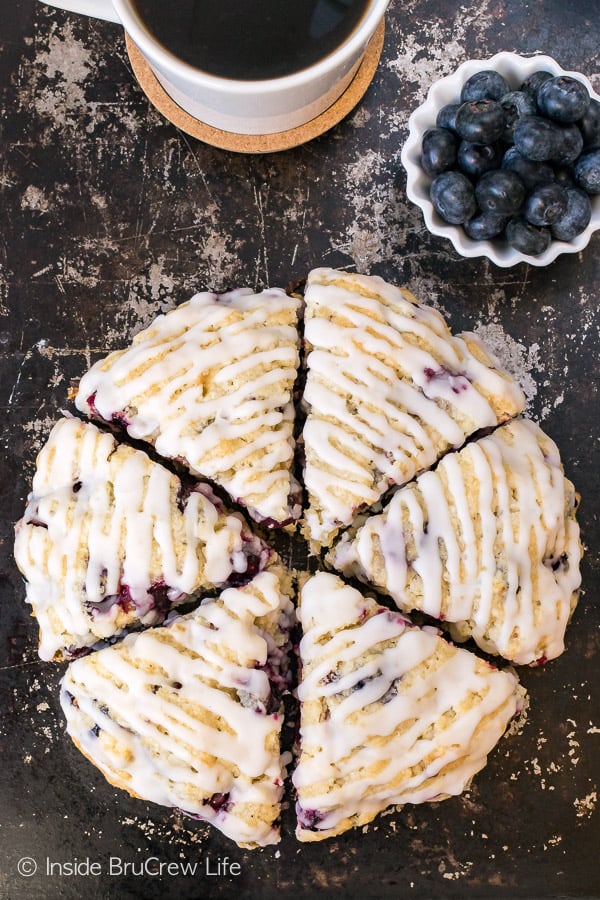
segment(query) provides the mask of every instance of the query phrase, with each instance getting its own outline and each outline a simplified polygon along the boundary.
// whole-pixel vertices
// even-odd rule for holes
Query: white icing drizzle
[[[576,496],[572,483],[564,477],[557,445],[532,421],[520,418],[498,428],[494,433],[444,457],[435,470],[420,475],[414,483],[398,490],[383,512],[366,520],[353,537],[346,538],[331,552],[330,563],[346,575],[356,575],[388,593],[402,610],[418,609],[453,624],[452,633],[461,640],[471,636],[483,650],[503,656],[520,665],[554,658],[563,651],[565,632],[581,581],[580,569],[581,547],[576,517]]]
[[[180,495],[180,480],[140,451],[116,443],[113,436],[75,418],[63,418],[54,427],[40,454],[24,516],[16,526],[15,559],[27,582],[26,595],[40,626],[40,657],[51,660],[65,648],[89,646],[135,622],[154,625],[166,612],[165,607],[204,587],[223,584],[235,570],[245,571],[246,563],[241,519],[221,513],[206,495],[194,491],[184,500]],[[155,606],[156,592],[165,594]]]
[[[226,489],[233,498],[246,505],[256,518],[284,522],[299,515],[299,508],[290,507],[290,496],[297,487],[290,473],[293,456],[293,417],[292,394],[298,363],[298,337],[296,323],[299,301],[275,288],[255,294],[249,289],[239,289],[226,294],[201,293],[157,319],[133,339],[132,345],[99,361],[82,377],[75,403],[80,410],[110,421],[116,416],[132,437],[153,443],[162,456],[182,460],[196,476],[208,477]]]
[[[462,445],[467,436],[478,429],[495,425],[523,410],[525,399],[519,387],[506,373],[499,370],[497,362],[472,333],[453,337],[439,312],[419,304],[412,295],[373,276],[359,276],[322,268],[310,272],[306,291],[305,338],[309,352],[304,400],[308,413],[303,435],[306,454],[305,481],[311,503],[306,515],[307,535],[314,543],[328,545],[341,525],[349,525],[359,507],[373,504],[392,484],[403,484],[421,470],[433,464],[446,450]]]
[[[301,756],[293,777],[299,800],[297,837],[301,840],[318,840],[367,822],[389,805],[437,800],[462,792],[482,766],[516,711],[523,693],[513,671],[497,671],[468,651],[450,645],[430,629],[418,629],[400,615],[384,609],[329,573],[318,573],[304,585],[299,613],[304,635],[300,645],[302,677],[298,690],[301,707]]]
[[[283,715],[264,711],[271,693],[265,666],[268,658],[268,641],[256,619],[281,619],[286,628],[293,611],[289,599],[280,593],[277,575],[264,571],[243,588],[225,590],[217,601],[205,601],[195,612],[179,617],[167,626],[129,635],[119,644],[70,663],[62,682],[61,702],[67,721],[67,731],[81,750],[112,783],[145,800],[174,807],[208,821],[242,846],[262,846],[279,841],[277,822],[286,768],[278,747]],[[277,639],[277,624],[271,637]]]

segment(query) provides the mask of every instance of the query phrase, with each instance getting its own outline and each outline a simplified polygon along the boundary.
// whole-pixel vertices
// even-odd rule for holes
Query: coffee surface
[[[258,80],[285,76],[306,68],[335,50],[354,30],[360,22],[369,4],[369,0],[175,0],[171,3],[164,0],[134,0],[133,5],[139,17],[157,41],[178,58],[205,72],[222,77],[240,80]]]

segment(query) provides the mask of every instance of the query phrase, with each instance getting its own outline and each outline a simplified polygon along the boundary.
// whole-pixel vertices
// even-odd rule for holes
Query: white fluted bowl
[[[427,228],[431,233],[449,239],[457,252],[464,257],[486,257],[500,267],[508,267],[524,262],[536,266],[546,266],[563,253],[578,253],[586,247],[594,231],[600,228],[600,195],[591,198],[592,214],[588,227],[570,242],[552,240],[547,250],[537,256],[526,255],[517,251],[500,238],[492,240],[474,240],[468,237],[462,227],[446,223],[435,210],[429,194],[432,177],[426,174],[420,163],[423,133],[435,125],[437,113],[445,104],[459,102],[462,86],[470,76],[483,69],[494,69],[504,76],[513,90],[517,89],[524,80],[536,71],[545,70],[555,75],[571,75],[584,83],[593,99],[600,101],[600,96],[595,93],[588,79],[580,73],[565,70],[551,57],[544,55],[525,57],[509,52],[501,52],[486,60],[467,60],[454,73],[435,82],[429,90],[425,102],[412,113],[409,119],[409,134],[401,153],[401,160],[407,174],[407,195],[422,211]]]

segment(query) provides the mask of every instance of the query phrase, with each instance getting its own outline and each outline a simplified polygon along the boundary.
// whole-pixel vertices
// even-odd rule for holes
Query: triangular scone
[[[81,379],[75,403],[83,413],[125,427],[131,437],[152,443],[163,457],[179,460],[196,476],[207,478],[224,488],[234,500],[246,506],[252,518],[270,525],[286,525],[300,516],[300,492],[291,472],[294,454],[292,397],[299,355],[297,323],[299,301],[277,288],[254,294],[250,289],[241,289],[220,295],[204,292],[160,317],[134,338],[130,348],[115,352],[95,364]]]
[[[522,704],[524,694],[513,671],[499,671],[465,649],[451,645],[430,628],[419,629],[398,613],[385,609],[330,574],[320,573],[305,583],[298,615],[303,629],[300,651],[301,678],[297,692],[301,702],[300,757],[292,779],[297,792],[297,838],[302,841],[315,841],[340,834],[354,826],[364,825],[389,806],[438,800],[461,793],[487,761],[487,757]]]
[[[264,571],[245,587],[226,589],[218,599],[203,602],[194,612],[174,619],[170,624],[129,635],[119,643],[71,662],[61,684],[61,702],[67,721],[67,730],[76,745],[112,784],[141,799],[180,809],[187,814],[210,822],[242,847],[258,847],[279,841],[278,821],[287,759],[280,753],[280,735],[283,719],[279,681],[286,676],[282,663],[287,653],[293,608],[275,571]]]
[[[521,664],[539,663],[557,656],[564,650],[564,632],[576,603],[580,580],[581,547],[576,514],[578,499],[574,487],[564,475],[558,450],[553,441],[531,420],[517,419],[498,428],[495,432],[445,456],[435,470],[420,475],[412,484],[398,490],[381,514],[368,517],[355,533],[347,534],[329,554],[328,562],[347,576],[355,576],[390,595],[401,610],[420,610],[449,624],[452,635],[461,641],[471,636],[482,649]]]
[[[64,418],[57,423],[37,458],[37,467],[24,516],[16,525],[14,557],[26,581],[26,596],[40,627],[40,656],[44,659],[67,657],[130,626],[161,623],[170,608],[199,590],[249,578],[266,563],[269,553],[263,542],[249,534],[239,516],[225,514],[217,500],[206,493],[184,487],[178,477],[140,451],[116,442],[113,436],[75,418]]]
[[[322,268],[309,273],[305,295],[305,340],[308,353],[304,403],[308,414],[303,431],[305,459],[304,479],[309,498],[305,534],[315,547],[329,546],[339,529],[350,524],[358,511],[375,503],[390,486],[405,483],[433,463],[448,450],[462,445],[468,435],[508,419],[523,410],[525,399],[518,385],[505,373],[474,334],[452,335],[439,312],[418,303],[412,295],[374,276],[363,276]]]

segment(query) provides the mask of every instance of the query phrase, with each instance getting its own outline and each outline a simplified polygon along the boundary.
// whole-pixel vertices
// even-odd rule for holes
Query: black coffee
[[[205,72],[227,78],[242,80],[255,80],[285,76],[305,68],[334,51],[357,28],[370,0],[169,0],[133,0],[132,5],[147,28],[164,47],[180,59]]]

